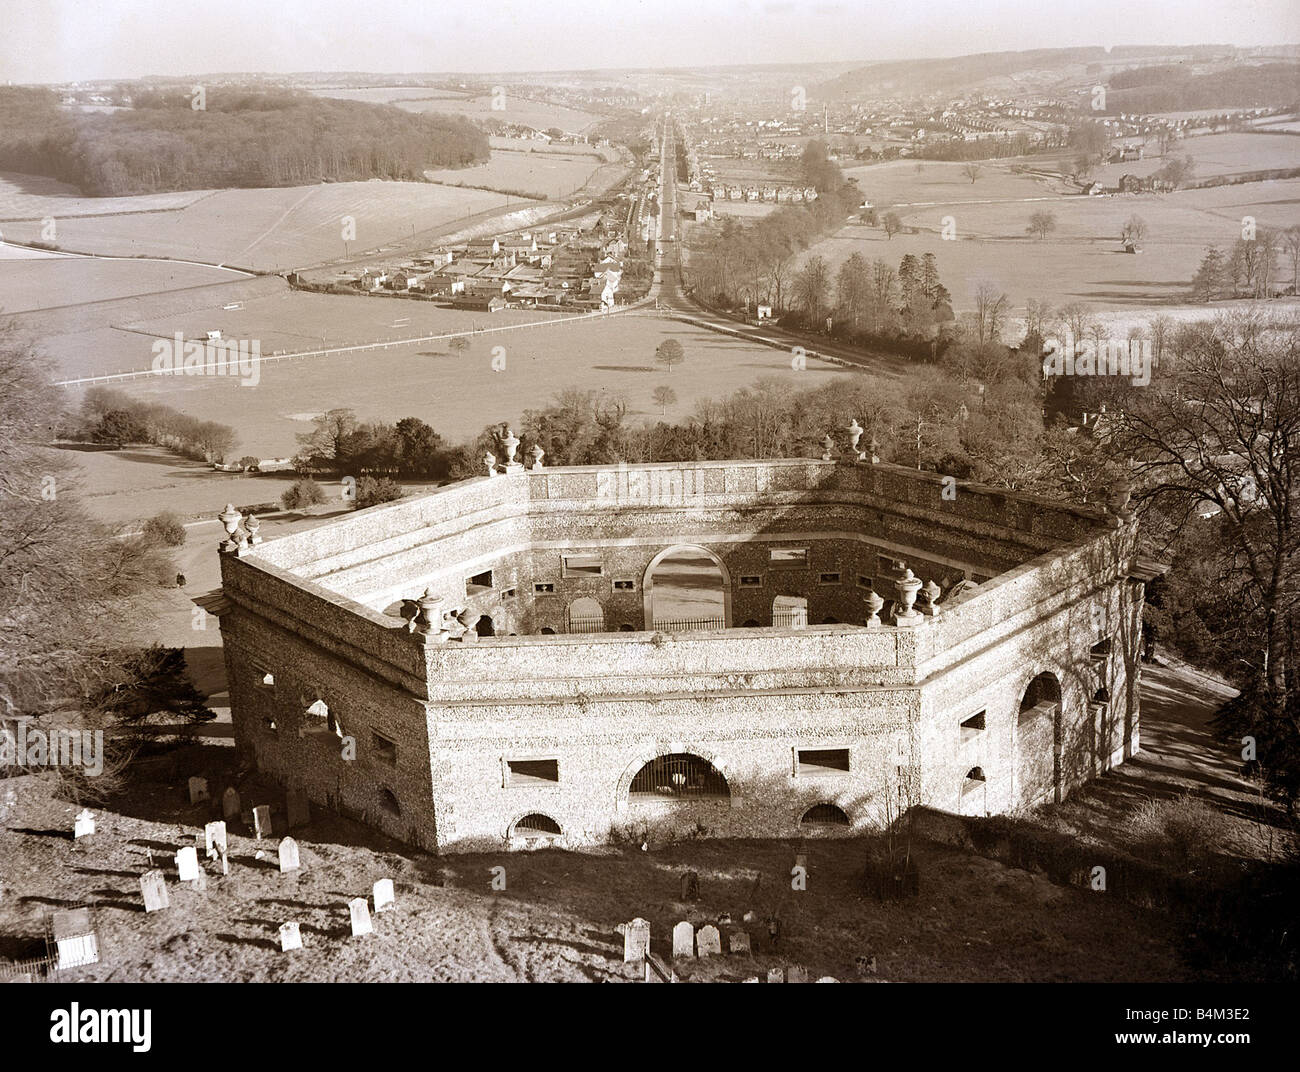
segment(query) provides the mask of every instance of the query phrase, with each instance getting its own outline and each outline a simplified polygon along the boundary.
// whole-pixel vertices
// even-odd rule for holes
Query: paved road
[[[835,361],[885,377],[898,378],[909,370],[910,362],[894,355],[869,353],[817,334],[791,331],[768,324],[761,328],[717,314],[696,303],[682,287],[680,238],[678,226],[678,202],[675,129],[672,117],[669,113],[664,120],[664,133],[661,141],[660,220],[656,246],[658,264],[649,297],[660,307],[707,327],[735,336],[747,338],[759,344],[789,349],[793,356],[801,347],[809,357],[823,355]]]

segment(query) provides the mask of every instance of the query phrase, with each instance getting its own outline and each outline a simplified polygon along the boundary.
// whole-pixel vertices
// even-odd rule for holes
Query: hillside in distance
[[[960,93],[980,89],[997,89],[1031,75],[1045,85],[1128,66],[1144,60],[1167,64],[1180,61],[1205,62],[1230,58],[1237,52],[1232,46],[1122,46],[1108,50],[1098,46],[987,53],[956,57],[890,61],[867,65],[821,83],[814,94],[823,100],[936,93]]]
[[[80,113],[64,109],[53,91],[0,86],[0,170],[47,176],[76,185],[89,196],[116,196],[231,187],[267,187],[375,179],[420,182],[426,170],[469,166],[489,159],[487,135],[461,117],[409,113],[384,105],[332,99],[285,91],[261,92],[213,87],[197,110],[189,93],[137,92],[131,107]]]

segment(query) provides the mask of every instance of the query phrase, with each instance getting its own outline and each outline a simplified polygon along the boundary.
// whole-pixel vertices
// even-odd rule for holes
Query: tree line
[[[261,92],[213,87],[197,110],[191,95],[174,91],[137,93],[133,107],[105,113],[65,111],[50,90],[0,87],[0,169],[50,176],[75,185],[92,196],[113,196],[207,188],[276,186],[373,179],[422,181],[424,170],[469,166],[489,159],[487,136],[465,118],[411,113],[392,106],[326,98],[288,91]]]

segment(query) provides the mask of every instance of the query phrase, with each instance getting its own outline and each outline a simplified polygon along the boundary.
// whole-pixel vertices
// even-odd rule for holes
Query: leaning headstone
[[[673,927],[673,957],[694,957],[694,926],[688,921],[682,921]]]
[[[146,872],[140,879],[140,887],[146,913],[169,908],[169,898],[166,886],[165,876],[161,870],[156,869]]]
[[[731,954],[746,953],[751,952],[751,947],[750,938],[747,932],[743,931],[734,931],[729,936],[729,946]]]
[[[376,913],[394,908],[395,899],[393,882],[389,877],[375,882],[373,889],[373,898]]]
[[[286,804],[287,824],[290,829],[295,829],[310,822],[310,804],[305,790],[300,787],[291,787],[286,793]]]
[[[185,882],[197,881],[200,877],[197,853],[193,846],[188,846],[179,850],[175,855],[175,859],[180,881]]]
[[[681,878],[681,901],[690,902],[698,901],[700,896],[699,889],[698,872],[691,870],[684,873]]]
[[[195,804],[210,800],[208,784],[207,779],[199,776],[194,776],[189,778],[188,785],[190,804]]]
[[[786,979],[786,983],[808,983],[808,978],[807,970],[804,967],[797,965],[792,965],[787,968]]]
[[[239,795],[236,789],[229,786],[223,793],[222,800],[223,817],[228,822],[235,821],[241,817],[241,803]]]
[[[779,967],[768,969],[767,978],[767,983],[783,983],[785,980],[783,970]]]
[[[639,961],[643,960],[650,947],[650,925],[648,921],[637,916],[628,924],[624,933],[624,963]]]
[[[349,902],[350,919],[353,936],[361,936],[371,934],[373,929],[367,903],[365,898],[355,898]]]
[[[219,820],[205,824],[205,850],[207,859],[215,859],[226,854],[228,847],[228,840],[226,822]]]
[[[93,814],[89,809],[84,809],[76,815],[74,823],[74,840],[95,834],[95,819]]]
[[[700,958],[721,955],[720,935],[717,927],[709,923],[699,928],[696,937],[697,953]]]
[[[253,825],[255,838],[260,840],[270,835],[271,831],[270,805],[260,805],[253,808]]]
[[[286,837],[281,840],[279,847],[279,865],[281,873],[298,870],[300,866],[300,856],[297,842],[291,837]]]
[[[279,934],[282,952],[288,952],[294,950],[302,949],[300,929],[299,922],[288,922],[281,925],[279,929]]]

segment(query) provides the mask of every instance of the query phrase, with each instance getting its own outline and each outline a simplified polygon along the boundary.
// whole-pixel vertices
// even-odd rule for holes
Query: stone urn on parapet
[[[431,588],[426,588],[423,594],[415,601],[418,609],[416,615],[410,624],[410,628],[422,642],[437,644],[444,643],[448,637],[443,625],[442,597],[434,594]]]
[[[545,452],[538,443],[534,443],[528,452],[528,456],[532,459],[532,463],[529,467],[530,470],[535,472],[543,470],[543,460]]]
[[[880,612],[885,605],[885,601],[873,589],[864,600],[870,613],[864,623],[868,627],[878,627],[882,625]]]
[[[932,578],[921,588],[917,611],[924,616],[937,617],[940,613],[940,607],[938,602],[942,594],[942,590]]]
[[[854,417],[848,428],[850,449],[850,454],[846,461],[859,462],[866,460],[866,454],[859,449],[859,442],[865,430]]]
[[[515,458],[516,451],[521,441],[516,437],[511,429],[507,427],[505,436],[501,441],[506,451],[505,470],[508,474],[520,473],[524,471],[524,465]]]
[[[898,594],[898,602],[894,614],[895,624],[899,626],[915,626],[920,624],[925,618],[913,607],[923,583],[913,573],[910,569],[905,569],[903,575],[896,583]]]
[[[217,519],[221,522],[226,533],[226,539],[219,544],[219,550],[224,553],[237,553],[247,545],[247,535],[240,530],[240,523],[243,519],[241,513],[228,502],[222,512],[217,515]]]

